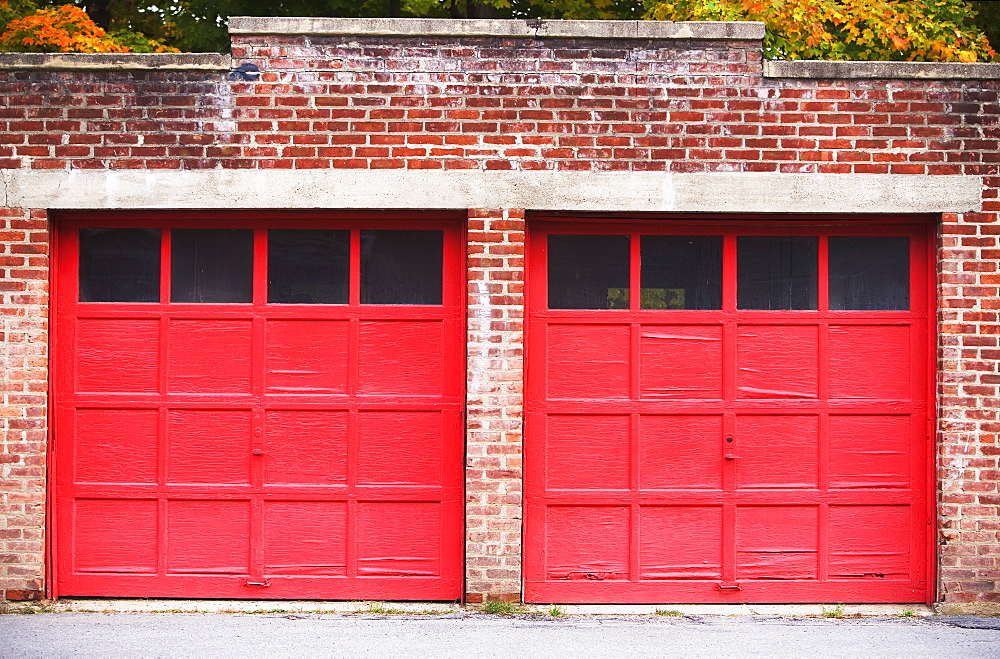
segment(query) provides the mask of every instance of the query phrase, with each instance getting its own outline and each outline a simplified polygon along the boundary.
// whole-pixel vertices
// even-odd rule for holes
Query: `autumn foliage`
[[[997,56],[984,34],[970,22],[974,10],[963,0],[645,0],[648,17],[660,20],[741,20],[760,21],[766,24],[765,57],[777,59],[948,61],[966,62],[989,61]]]
[[[8,21],[0,36],[0,51],[33,52],[127,53],[136,51],[147,52],[178,52],[175,48],[169,47],[132,32],[124,32],[120,34],[109,34],[92,20],[81,8],[68,4],[58,6],[38,8],[26,15]],[[17,9],[31,9],[23,3],[15,3],[10,0],[0,0],[0,15],[16,13]]]

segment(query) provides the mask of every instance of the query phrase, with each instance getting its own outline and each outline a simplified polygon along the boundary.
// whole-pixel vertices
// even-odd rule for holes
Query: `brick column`
[[[523,347],[524,325],[524,210],[470,209],[468,216],[468,294],[466,464],[466,587],[468,602],[481,602],[489,599],[521,601]]]
[[[1000,254],[998,213],[946,214],[943,219],[939,257],[940,272],[939,295],[939,413],[937,474],[939,486],[939,600],[947,610],[970,612],[995,612],[1000,599],[1000,448],[1000,342],[1000,299]],[[1000,179],[987,177],[983,209],[1000,209],[995,201]]]
[[[47,320],[48,290],[48,223],[44,212],[0,208],[0,600],[39,599],[42,595],[45,559],[44,540],[47,374],[48,335]]]

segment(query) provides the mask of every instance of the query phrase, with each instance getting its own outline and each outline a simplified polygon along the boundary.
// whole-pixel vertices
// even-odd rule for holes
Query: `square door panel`
[[[358,575],[367,576],[438,576],[441,572],[442,534],[441,505],[433,502],[358,502]]]
[[[641,327],[640,368],[640,393],[643,398],[675,398],[718,399],[722,397],[722,326],[650,326]]]
[[[913,365],[911,361],[910,328],[906,326],[841,326],[830,328],[830,398],[881,399],[909,400],[911,396],[911,372]]]
[[[551,506],[546,509],[545,532],[545,578],[552,580],[580,579],[593,580],[623,580],[629,577],[628,563],[630,528],[630,511],[629,507],[609,506]]]
[[[238,484],[249,484],[251,428],[251,413],[247,410],[199,410],[175,409],[168,412],[167,482],[172,483]]]
[[[831,578],[880,579],[905,579],[910,577],[910,534],[913,527],[909,505],[882,506],[830,506],[830,546],[829,569]]]
[[[344,394],[348,392],[349,335],[350,330],[348,321],[306,320],[272,320],[267,323],[266,336],[266,387],[270,392],[302,394],[311,393]]]
[[[156,500],[132,499],[80,499],[73,502],[74,511],[73,524],[73,563],[75,572],[99,572],[129,574],[144,573],[155,573],[157,569],[157,543],[158,513]]]
[[[814,506],[739,506],[737,510],[736,541],[737,549],[737,579],[816,579],[818,566],[818,509]]]
[[[718,506],[645,506],[640,509],[639,549],[640,579],[651,580],[699,579],[720,579],[722,570],[722,508]]]
[[[727,451],[736,456],[735,460],[738,488],[817,488],[819,479],[819,421],[817,416],[749,415],[737,416],[734,442],[728,445]]]
[[[630,394],[630,328],[626,326],[604,325],[552,325],[548,327],[547,346],[547,381],[548,397],[555,399],[628,398]]]
[[[639,476],[641,489],[720,489],[722,485],[723,437],[721,416],[642,415],[639,424]]]
[[[159,390],[160,338],[160,324],[158,320],[118,319],[92,319],[82,318],[77,321],[75,353],[76,363],[75,381],[77,392],[155,392]]]
[[[831,488],[905,488],[910,486],[910,476],[911,452],[916,449],[910,416],[887,416],[831,415],[829,421],[829,479]]]
[[[818,328],[813,326],[779,326],[745,325],[737,327],[737,397],[747,399],[791,399],[814,398],[818,396]]]
[[[358,413],[358,483],[366,484],[441,486],[444,474],[444,430],[442,413],[435,411],[372,411]]]
[[[269,484],[330,485],[346,484],[347,479],[348,423],[348,411],[326,410],[270,410],[265,413],[264,481]]]
[[[126,409],[77,409],[74,418],[75,441],[74,462],[74,483],[138,483],[153,484],[157,482],[157,461],[159,450],[160,425],[158,410]]]
[[[407,396],[439,396],[444,390],[444,339],[442,322],[437,320],[423,321],[400,321],[363,321],[360,325],[359,350],[359,393],[364,394],[383,394]]]
[[[630,418],[626,416],[602,415],[550,415],[547,419],[545,464],[546,468],[546,488],[551,489],[610,489],[625,490],[629,488],[630,454]]]
[[[169,345],[168,387],[170,392],[179,393],[249,393],[251,386],[252,332],[251,320],[174,320],[170,322]]]
[[[342,576],[346,574],[347,554],[347,503],[337,501],[265,501],[264,506],[264,535],[263,548],[266,573],[277,575],[321,575]]]
[[[247,574],[249,565],[250,505],[248,501],[225,501],[207,500],[197,501],[173,500],[167,502],[167,571],[175,573]]]

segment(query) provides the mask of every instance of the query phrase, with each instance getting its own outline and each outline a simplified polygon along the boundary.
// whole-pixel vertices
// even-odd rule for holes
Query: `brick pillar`
[[[44,542],[47,362],[48,346],[47,316],[48,296],[48,223],[44,212],[0,208],[0,599],[20,600],[41,598],[45,560]]]
[[[480,602],[490,599],[521,601],[523,348],[524,326],[524,210],[470,209],[468,216],[468,294],[466,464],[466,587],[468,602]]]
[[[1000,216],[996,213],[944,214],[939,255],[939,422],[938,435],[939,531],[938,535],[939,583],[938,600],[949,610],[971,612],[996,612],[1000,597],[1000,444],[1000,299],[1000,242]],[[994,202],[999,178],[987,178],[983,209],[998,208]]]

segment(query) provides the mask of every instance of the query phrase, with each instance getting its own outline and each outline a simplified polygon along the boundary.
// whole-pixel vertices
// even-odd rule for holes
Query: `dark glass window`
[[[829,237],[829,304],[831,310],[909,310],[909,239],[905,237]]]
[[[161,248],[160,231],[156,229],[130,228],[85,228],[80,230],[79,295],[80,302],[159,302]]]
[[[722,238],[718,236],[642,236],[640,245],[641,255],[641,293],[640,308],[647,309],[721,309],[722,285]]]
[[[817,309],[818,237],[739,236],[737,240],[737,305],[739,309],[758,310]]]
[[[252,301],[253,231],[238,229],[174,229],[171,233],[172,246],[171,255],[171,301],[182,303],[248,303]]]
[[[328,230],[293,230],[269,230],[268,235],[268,302],[294,304],[346,304],[348,299],[350,246],[350,231]]]
[[[361,292],[360,299],[362,304],[419,304],[438,305],[442,303],[443,231],[432,230],[362,230],[361,235]]]
[[[629,299],[630,237],[626,236],[550,235],[548,239],[548,306],[552,309],[629,309]]]

